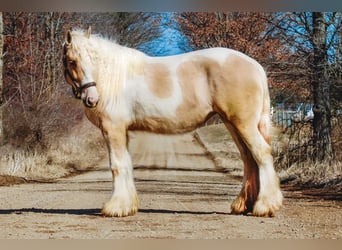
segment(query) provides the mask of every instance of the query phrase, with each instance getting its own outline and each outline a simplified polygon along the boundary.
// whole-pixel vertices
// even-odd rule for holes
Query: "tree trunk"
[[[314,106],[313,110],[314,114],[313,125],[313,137],[314,149],[313,160],[320,162],[331,161],[334,155],[331,138],[331,125],[330,120],[331,116],[330,107],[329,78],[327,72],[327,50],[326,46],[327,32],[327,25],[325,21],[324,13],[320,12],[312,12],[313,30],[312,29],[313,46],[313,53],[312,76],[312,90]]]
[[[2,12],[0,12],[0,145],[2,145],[4,137],[3,128],[3,87],[3,80],[2,75],[3,77],[3,70],[2,72],[3,66],[3,23]]]
[[[48,47],[46,53],[46,61],[45,65],[46,69],[46,81],[45,88],[48,89],[50,94],[52,94],[54,85],[56,80],[55,63],[54,52],[54,28],[53,13],[47,12],[44,17],[45,20],[44,25],[44,39],[48,45]]]

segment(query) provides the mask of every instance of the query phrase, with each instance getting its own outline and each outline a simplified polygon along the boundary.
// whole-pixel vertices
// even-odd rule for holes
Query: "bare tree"
[[[71,24],[66,19],[66,27],[75,28],[81,28],[86,29],[91,25],[93,33],[98,33],[113,40],[122,45],[134,48],[138,48],[142,45],[160,36],[161,32],[160,25],[162,17],[162,13],[134,12],[100,12],[102,13],[94,12],[89,12],[87,13],[71,13],[71,19],[70,17]]]
[[[3,73],[2,69],[3,63],[3,25],[2,12],[0,12],[0,145],[2,144],[4,135],[3,134],[3,113],[2,109],[3,111],[2,105],[3,107],[3,97],[2,99],[3,90],[2,92],[3,86],[3,79],[2,77]]]
[[[312,77],[311,82],[314,106],[313,110],[314,114],[313,125],[313,133],[314,153],[316,160],[322,161],[327,160],[331,160],[333,157],[333,151],[331,137],[331,124],[330,95],[329,77],[327,73],[328,60],[327,55],[327,27],[328,25],[325,19],[325,14],[321,12],[312,12],[312,43],[313,47],[312,72]]]
[[[275,31],[291,49],[295,55],[294,64],[301,68],[303,73],[301,77],[303,83],[310,92],[314,106],[313,134],[312,138],[314,150],[312,156],[313,160],[321,162],[329,161],[335,157],[331,136],[331,97],[340,99],[340,93],[335,96],[331,95],[331,86],[338,88],[341,74],[341,55],[340,51],[342,26],[341,13],[331,12],[327,13],[319,12],[300,12],[298,13],[278,13],[271,22],[275,27]],[[288,74],[292,74],[296,68],[292,68],[292,70],[287,70]]]

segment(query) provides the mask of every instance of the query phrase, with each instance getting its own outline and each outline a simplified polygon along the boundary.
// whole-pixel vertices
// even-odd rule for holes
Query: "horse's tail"
[[[262,69],[261,75],[262,79],[261,78],[264,92],[263,97],[263,103],[260,120],[258,124],[258,128],[263,137],[268,144],[272,143],[271,142],[271,133],[272,127],[271,122],[270,103],[270,99],[268,85],[267,77],[265,71]]]

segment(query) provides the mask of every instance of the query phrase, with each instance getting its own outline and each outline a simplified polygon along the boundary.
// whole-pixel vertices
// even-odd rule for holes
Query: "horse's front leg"
[[[101,213],[105,216],[118,217],[133,215],[138,211],[138,199],[133,177],[133,171],[131,158],[127,150],[127,132],[125,126],[114,126],[110,124],[102,124],[102,132],[108,147],[109,155],[109,163],[113,179],[113,191],[111,199],[106,203],[105,203]]]

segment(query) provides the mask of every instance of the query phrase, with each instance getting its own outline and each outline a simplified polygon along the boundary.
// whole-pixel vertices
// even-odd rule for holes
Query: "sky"
[[[141,50],[151,56],[165,56],[179,54],[184,53],[190,51],[190,48],[186,45],[187,43],[186,38],[182,35],[180,31],[176,29],[176,22],[173,22],[173,12],[164,13],[161,27],[162,31],[162,35],[158,38],[137,48]],[[172,23],[170,26],[170,22]]]

